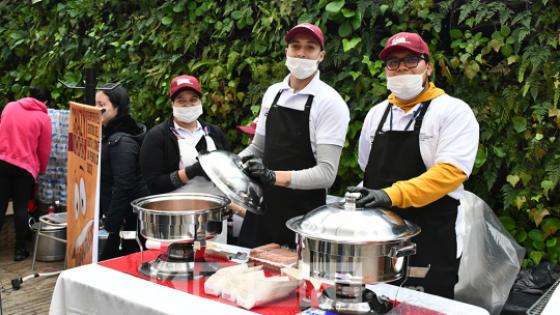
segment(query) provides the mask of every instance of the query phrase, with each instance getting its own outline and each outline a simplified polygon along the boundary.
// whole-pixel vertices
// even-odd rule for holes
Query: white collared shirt
[[[257,124],[256,133],[265,136],[266,128],[266,119],[271,106],[278,92],[283,91],[277,103],[280,106],[292,109],[303,111],[309,95],[314,95],[313,103],[310,112],[310,121],[309,125],[310,135],[310,139],[313,152],[316,157],[316,144],[328,144],[340,146],[344,145],[347,130],[350,118],[348,107],[346,103],[336,90],[327,84],[320,80],[318,72],[305,88],[295,93],[293,89],[289,86],[289,75],[281,82],[274,84],[268,88],[263,97],[259,118]]]
[[[475,162],[479,139],[479,125],[469,105],[459,99],[444,94],[432,100],[424,117],[419,136],[421,157],[427,169],[438,163],[449,163],[462,170],[469,177],[471,173]],[[363,171],[367,165],[374,136],[389,101],[385,100],[370,109],[365,119],[359,141],[358,162]],[[418,104],[406,113],[397,106],[392,106],[392,124],[393,130],[403,130],[421,104]],[[464,189],[462,185],[448,195],[459,200]],[[384,132],[390,130],[390,121],[391,115],[389,114],[382,128]],[[411,131],[414,129],[414,121],[407,130]]]
[[[193,131],[190,130],[182,127],[178,125],[174,120],[173,122],[175,130],[179,136],[179,137],[183,139],[187,139],[192,144],[196,145],[205,134],[201,124],[197,121],[197,126],[195,130]]]

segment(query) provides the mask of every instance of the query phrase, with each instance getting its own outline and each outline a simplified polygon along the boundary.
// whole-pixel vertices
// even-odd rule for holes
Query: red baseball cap
[[[200,97],[202,94],[199,81],[196,77],[188,75],[180,75],[172,79],[170,86],[169,96],[172,98],[180,91],[185,89],[189,89],[193,90],[199,94]]]
[[[303,23],[295,26],[286,33],[285,37],[285,41],[289,44],[294,37],[299,34],[305,34],[309,35],[318,41],[322,49],[324,48],[324,36],[320,28],[314,24],[308,23]]]
[[[254,136],[256,131],[256,122],[252,122],[247,126],[237,126],[238,129],[244,133],[250,135],[250,136]]]
[[[245,126],[240,125],[236,127],[238,129],[244,133],[245,133],[251,136],[254,136],[256,132],[256,129],[258,118],[257,116],[249,125]]]
[[[398,49],[405,49],[422,54],[426,55],[430,55],[429,49],[426,43],[419,34],[415,33],[404,32],[400,32],[392,36],[388,39],[384,48],[379,54],[378,57],[383,60],[392,52]]]

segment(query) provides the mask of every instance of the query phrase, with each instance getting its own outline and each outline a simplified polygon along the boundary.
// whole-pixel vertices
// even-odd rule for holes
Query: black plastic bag
[[[527,311],[545,292],[560,276],[560,266],[555,266],[547,262],[543,262],[534,267],[526,269],[522,269],[519,273],[515,281],[509,296],[505,304],[501,314],[504,315],[524,315]]]

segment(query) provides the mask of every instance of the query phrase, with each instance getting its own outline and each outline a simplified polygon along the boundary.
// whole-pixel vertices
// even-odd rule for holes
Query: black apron
[[[238,244],[250,248],[273,242],[282,245],[287,245],[295,248],[295,233],[288,229],[285,224],[288,219],[304,214],[326,203],[326,189],[308,190],[298,190],[277,186],[265,186],[263,193],[263,206],[264,214],[260,216],[247,212],[239,235]],[[274,100],[266,119],[266,137],[263,162],[266,167],[274,171],[299,170],[313,167],[317,164],[311,146],[309,128],[310,112],[314,96],[309,94],[304,111],[296,110],[277,105],[277,103],[282,91],[279,91]]]
[[[409,266],[426,267],[431,264],[430,269],[425,279],[409,278],[404,285],[416,289],[429,293],[449,298],[454,298],[454,286],[458,279],[458,271],[460,259],[456,259],[457,246],[456,242],[455,223],[459,201],[447,195],[421,208],[395,208],[391,209],[403,218],[419,225],[422,230],[420,234],[412,239],[417,245],[417,254],[410,257]],[[376,131],[365,172],[364,181],[364,186],[371,189],[380,189],[388,187],[397,181],[410,179],[419,176],[427,170],[422,159],[420,148],[420,130],[424,116],[431,102],[421,105],[415,113],[404,131],[392,131],[392,113],[389,132],[381,130],[393,105],[388,104]],[[408,126],[416,119],[413,131],[408,131]]]

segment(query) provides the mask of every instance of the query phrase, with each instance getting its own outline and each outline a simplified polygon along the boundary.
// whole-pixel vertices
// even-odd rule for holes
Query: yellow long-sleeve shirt
[[[393,206],[401,208],[414,207],[422,207],[437,200],[458,188],[467,178],[466,174],[461,170],[453,165],[448,163],[440,163],[435,165],[419,176],[405,181],[398,181],[391,186],[383,189],[391,198]]]
[[[401,208],[414,207],[421,207],[437,200],[458,188],[467,178],[466,174],[454,165],[447,163],[440,163],[433,166],[424,173],[417,177],[408,180],[396,182],[390,187],[384,189],[391,199],[393,206]],[[435,86],[434,83],[430,82],[428,88],[415,98],[407,101],[400,100],[392,94],[388,98],[390,103],[398,106],[406,112],[413,108],[416,104],[433,99],[445,93],[445,91]]]

